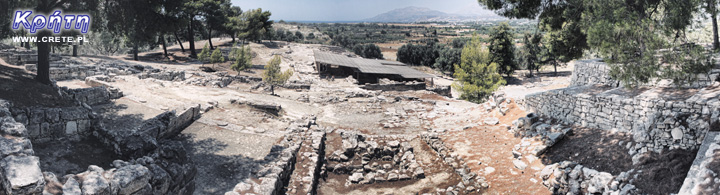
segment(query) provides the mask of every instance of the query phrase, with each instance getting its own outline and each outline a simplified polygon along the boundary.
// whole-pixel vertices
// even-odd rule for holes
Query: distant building
[[[401,62],[374,59],[352,58],[347,56],[314,50],[316,69],[321,73],[344,77],[348,76],[352,76],[361,83],[377,83],[381,78],[385,78],[397,81],[421,81],[429,78],[433,78],[433,76],[414,69]]]

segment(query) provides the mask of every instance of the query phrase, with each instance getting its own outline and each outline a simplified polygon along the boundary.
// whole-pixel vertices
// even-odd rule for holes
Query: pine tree
[[[454,88],[462,92],[460,98],[472,102],[479,103],[487,99],[493,92],[506,83],[506,82],[498,72],[498,64],[492,61],[489,51],[482,46],[478,36],[474,34],[472,40],[464,46],[461,55],[461,62],[459,65],[455,65],[455,74],[456,82],[451,86]]]
[[[293,74],[292,70],[288,70],[282,73],[280,65],[281,61],[281,57],[277,55],[272,58],[265,67],[265,71],[263,74],[263,81],[271,86],[271,92],[274,96],[274,86],[284,84]]]
[[[218,48],[216,48],[212,53],[210,59],[210,61],[213,65],[213,69],[216,63],[220,63],[225,62],[225,59],[223,55],[222,54],[221,50]]]
[[[495,27],[494,27],[490,35],[490,42],[489,50],[491,57],[491,62],[497,63],[499,67],[499,73],[509,76],[517,69],[518,69],[517,64],[514,58],[515,54],[514,38],[512,33],[512,29],[507,22],[505,22]]]
[[[236,50],[235,57],[234,56],[235,62],[231,65],[231,69],[232,69],[238,72],[246,70],[252,67],[252,55],[251,50],[249,46],[244,46]]]
[[[204,63],[210,60],[210,51],[208,47],[208,44],[206,43],[201,52],[198,56],[198,60],[200,60],[203,64],[204,66]]]

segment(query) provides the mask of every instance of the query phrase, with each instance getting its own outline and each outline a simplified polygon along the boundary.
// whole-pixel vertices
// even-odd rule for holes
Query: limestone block
[[[148,183],[151,177],[150,175],[150,171],[148,168],[141,165],[129,165],[117,169],[113,174],[111,180],[112,185],[118,188],[118,194],[122,194],[124,195],[131,194],[140,190],[144,188]]]
[[[66,123],[66,127],[65,128],[66,135],[74,135],[78,133],[78,125],[76,121],[70,121]]]
[[[38,194],[42,192],[45,182],[43,175],[40,169],[39,157],[34,156],[8,156],[0,161],[0,169],[2,173],[0,176],[5,194]]]
[[[4,135],[9,135],[13,136],[26,137],[28,136],[28,132],[24,125],[20,123],[16,122],[6,122],[1,125],[0,126],[0,132]]]

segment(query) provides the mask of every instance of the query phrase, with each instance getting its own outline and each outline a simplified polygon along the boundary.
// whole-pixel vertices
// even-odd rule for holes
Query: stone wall
[[[619,85],[619,81],[612,79],[609,75],[610,67],[599,59],[590,59],[586,60],[578,60],[574,61],[574,69],[571,78],[570,86],[592,85],[597,84],[611,86],[615,87]]]
[[[636,143],[633,149],[642,153],[648,150],[659,151],[668,148],[673,149],[677,148],[690,149],[697,148],[712,125],[716,125],[720,116],[719,83],[695,93],[691,90],[681,91],[671,91],[674,89],[653,88],[638,94],[632,94],[637,92],[627,92],[621,88],[611,89],[595,86],[578,86],[527,95],[524,101],[524,105],[528,111],[537,113],[541,117],[556,119],[565,124],[608,130],[631,132]],[[680,97],[684,94],[694,94],[688,98]]]
[[[112,164],[113,168],[106,170],[100,167],[94,165],[90,165],[87,171],[81,173],[66,175],[60,178],[49,172],[43,173],[47,184],[44,193],[55,194],[63,193],[61,194],[171,194],[186,195],[193,194],[194,188],[194,178],[197,171],[193,163],[187,159],[185,151],[181,143],[175,142],[165,142],[161,147],[145,156],[128,162],[120,160],[115,160]]]
[[[464,193],[470,194],[484,191],[490,186],[483,176],[480,176],[470,170],[465,162],[461,158],[457,158],[457,156],[452,154],[453,152],[451,148],[447,147],[445,143],[440,138],[437,133],[430,133],[428,134],[422,134],[420,138],[429,145],[445,163],[452,166],[456,173],[462,177],[462,181],[454,188],[450,187],[446,191],[453,194]]]
[[[43,190],[45,183],[40,167],[40,162],[38,157],[34,156],[34,152],[32,148],[32,144],[28,138],[28,131],[23,124],[14,120],[10,111],[10,103],[0,99],[0,136],[0,165],[0,194],[40,194]]]
[[[116,154],[127,157],[139,157],[159,147],[159,141],[162,139],[172,137],[178,134],[200,116],[200,105],[194,105],[187,108],[178,109],[162,113],[155,117],[147,120],[138,126],[127,129],[108,129],[102,122],[98,124],[93,134],[99,140],[108,147],[113,149]]]
[[[14,119],[27,127],[28,131],[28,137],[35,140],[46,140],[65,137],[77,137],[87,135],[92,131],[95,117],[90,109],[80,106],[74,106],[72,107],[55,108],[41,107],[17,108],[13,107],[11,110]]]
[[[427,85],[423,82],[395,82],[391,83],[366,84],[360,87],[367,90],[373,90],[394,91],[399,91],[420,90],[425,90]]]
[[[107,88],[103,86],[97,87],[72,89],[64,87],[62,89],[63,92],[65,92],[65,96],[80,102],[91,106],[100,104],[104,104],[109,103],[111,99],[115,99],[119,98],[123,96],[122,91],[116,88]]]
[[[698,151],[697,155],[691,166],[689,171],[678,194],[712,194],[717,193],[717,190],[720,189],[720,181],[717,180],[718,172],[716,165],[720,163],[720,159],[717,157],[720,152],[720,132],[714,131],[708,133],[702,145]]]
[[[614,87],[621,86],[620,82],[610,77],[610,67],[600,59],[590,59],[586,60],[578,60],[574,61],[574,68],[570,84],[571,86],[594,85],[599,84]],[[716,81],[720,75],[720,67],[717,66],[706,74],[701,74],[697,76],[697,80],[693,83],[682,86],[682,87],[697,88],[703,88],[711,85]],[[670,80],[658,80],[642,85],[645,86],[673,87],[674,86]]]
[[[302,120],[296,121],[287,128],[292,133],[285,136],[278,145],[274,145],[271,149],[268,155],[265,156],[264,161],[269,162],[252,176],[245,179],[236,185],[232,190],[225,193],[227,195],[254,194],[272,195],[287,194],[285,188],[290,182],[294,170],[298,152],[301,147],[303,138],[300,133],[309,131],[312,126],[316,125],[316,117],[304,117]],[[313,137],[312,141],[319,137]],[[313,134],[317,136],[321,134]],[[324,139],[324,132],[322,136]],[[312,142],[314,146],[315,141]]]
[[[93,61],[89,63],[85,61],[79,61],[73,58],[68,59],[59,59],[50,63],[50,78],[58,81],[76,79],[80,79],[82,80],[88,77],[99,75],[127,75],[140,73],[144,70],[153,69],[150,67],[146,67],[135,65],[120,61],[116,61],[102,60],[97,62]],[[25,69],[32,72],[38,71],[36,62],[31,64],[25,64]]]

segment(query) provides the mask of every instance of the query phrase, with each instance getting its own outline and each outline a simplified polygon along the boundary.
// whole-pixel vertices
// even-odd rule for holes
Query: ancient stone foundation
[[[688,98],[675,99],[671,98],[658,89],[652,89],[637,95],[624,95],[621,88],[610,90],[606,88],[595,86],[576,86],[529,95],[525,97],[524,104],[528,111],[536,113],[542,117],[556,119],[566,124],[608,130],[615,130],[629,132],[633,134],[634,141],[638,143],[634,148],[638,150],[648,150],[659,151],[670,148],[694,149],[698,147],[705,135],[710,129],[712,124],[716,124],[720,115],[720,102],[718,98],[720,91],[710,88],[703,89]]]

